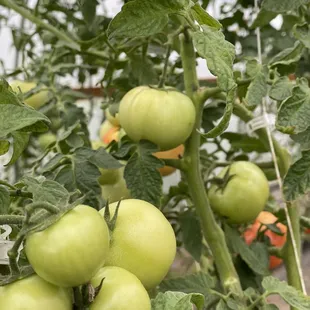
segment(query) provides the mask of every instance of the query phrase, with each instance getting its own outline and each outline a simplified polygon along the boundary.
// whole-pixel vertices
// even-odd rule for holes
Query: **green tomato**
[[[57,287],[52,284],[47,282],[38,276],[36,274],[4,286],[0,287],[0,309],[7,310],[56,310],[72,310],[72,293],[71,289]]]
[[[25,103],[35,109],[39,109],[41,107],[48,101],[49,97],[49,92],[46,90],[42,90],[37,93],[24,100]],[[15,80],[10,83],[10,85],[14,92],[18,93],[23,92],[21,93],[25,93],[31,90],[37,86],[38,85],[34,82],[28,82]]]
[[[161,150],[168,150],[176,147],[184,143],[191,133],[195,122],[195,108],[190,98],[183,94],[177,91],[169,89],[164,90],[151,88],[147,86],[140,86],[131,90],[125,95],[121,101],[119,111],[120,124],[131,139],[137,141],[144,139],[148,140],[158,145]]]
[[[94,287],[98,287],[103,279],[104,279],[100,290],[94,301],[90,306],[90,310],[122,310],[126,309],[141,310],[151,310],[151,305],[149,296],[142,284],[136,276],[124,269],[119,267],[110,266],[100,269],[99,271],[91,281],[91,283]]]
[[[126,269],[138,277],[138,278],[147,289],[152,289],[160,283],[166,275],[176,255],[176,240],[174,232],[170,224],[162,213],[154,206],[146,201],[135,199],[129,199],[121,201],[115,227],[112,233],[110,251],[106,260],[105,266],[117,266]],[[112,217],[116,211],[117,201],[109,206]],[[104,209],[99,212],[104,215]]]
[[[119,177],[116,183],[112,184],[107,184],[107,183],[101,186],[102,193],[102,197],[106,200],[109,200],[110,203],[123,199],[130,198],[130,192],[128,188],[127,187],[126,182],[123,176],[123,174],[124,168],[120,168],[119,170],[118,168]]]
[[[28,259],[33,268],[38,275],[47,281],[56,285],[64,287],[72,287],[81,285],[88,282],[103,265],[108,253],[109,247],[109,231],[106,223],[96,210],[86,205],[79,205],[68,212],[56,222],[43,231],[32,233],[26,238],[25,251]]]
[[[242,161],[234,162],[230,167],[229,174],[233,176],[223,190],[216,185],[212,185],[208,194],[211,206],[213,210],[222,216],[227,218],[229,222],[239,224],[248,222],[254,220],[264,208],[269,196],[269,186],[267,178],[259,167],[250,162]],[[220,172],[219,177],[223,177],[229,167],[226,167]]]
[[[38,141],[41,149],[44,150],[53,142],[57,141],[55,140],[57,139],[55,134],[49,132],[49,133],[42,134],[38,137]]]

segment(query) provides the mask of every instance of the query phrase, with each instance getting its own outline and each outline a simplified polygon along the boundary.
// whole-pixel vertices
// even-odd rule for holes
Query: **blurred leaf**
[[[193,16],[200,25],[206,25],[214,28],[220,30],[222,27],[221,23],[210,15],[209,15],[207,11],[205,11],[197,2],[195,5],[191,7],[191,11]]]
[[[273,99],[278,101],[282,101],[290,96],[291,96],[294,85],[289,79],[287,76],[283,76],[278,79],[273,83],[269,92],[269,96]]]
[[[5,166],[14,164],[23,152],[24,150],[27,146],[29,141],[30,135],[29,133],[25,132],[14,132],[12,133],[13,141],[13,154],[9,162],[9,163]]]
[[[6,140],[0,140],[0,156],[7,153],[10,147],[10,142]]]
[[[96,9],[98,4],[98,0],[79,0],[82,14],[83,14],[84,20],[85,20],[87,24],[91,24],[94,22],[96,14]]]
[[[293,0],[295,1],[287,0],[280,0],[282,1],[274,0],[264,0],[262,3],[262,8],[266,10],[267,11],[281,13],[285,13],[289,11],[293,11],[296,10],[302,5],[310,3],[310,1],[308,0]]]
[[[267,11],[263,8],[261,8],[258,14],[252,24],[251,27],[253,29],[260,27],[262,27],[270,23],[270,21],[274,19],[278,14],[279,13]]]
[[[232,66],[234,61],[235,55],[235,48],[230,42],[226,41],[224,36],[222,32],[209,27],[202,24],[203,32],[199,31],[193,32],[193,38],[194,44],[200,56],[206,59],[208,68],[212,73],[218,77],[218,84],[221,89],[225,91],[229,91],[236,85],[234,81],[233,74]]]
[[[202,124],[202,128],[203,128],[205,132],[207,132],[211,131],[214,127],[214,123],[218,120],[223,116],[225,107],[225,103],[222,101],[211,101],[213,102],[209,104],[203,109]]]
[[[305,47],[309,49],[310,47],[310,31],[308,23],[303,23],[305,24],[297,25],[299,24],[294,25],[293,31],[294,35],[298,40],[302,42]]]
[[[9,209],[10,203],[10,196],[9,192],[7,188],[3,186],[0,186],[0,215],[2,215],[7,214]]]
[[[310,149],[310,125],[306,130],[300,133],[296,134],[290,135],[290,138],[294,141],[300,144],[301,150],[305,150]]]

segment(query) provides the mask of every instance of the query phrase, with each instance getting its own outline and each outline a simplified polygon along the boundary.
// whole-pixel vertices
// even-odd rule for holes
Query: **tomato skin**
[[[102,279],[104,278],[101,289],[94,301],[90,306],[90,310],[122,310],[126,309],[143,310],[151,310],[151,305],[149,295],[138,278],[128,271],[122,268],[113,266],[109,266],[100,269],[91,282],[94,287],[98,287],[100,284]]]
[[[276,222],[277,218],[271,213],[266,211],[262,211],[257,218],[253,224],[245,231],[243,236],[245,240],[245,242],[249,245],[256,239],[258,232],[266,229],[266,226],[261,224],[271,224]],[[281,223],[277,223],[276,225],[280,230],[284,234],[281,236],[275,233],[270,230],[266,230],[265,235],[269,237],[271,245],[279,248],[283,247],[286,242],[287,236],[287,227]],[[269,259],[269,269],[273,269],[282,264],[282,259],[275,256],[271,255]]]
[[[160,159],[177,159],[184,154],[184,145],[180,145],[177,147],[166,151],[160,152],[153,153],[155,154],[153,155]],[[159,172],[160,172],[162,176],[167,176],[173,173],[176,169],[176,168],[168,166],[163,166],[165,167],[159,168]]]
[[[174,148],[183,143],[190,135],[194,125],[195,119],[195,108],[190,98],[183,94],[174,90],[168,89],[163,90],[151,88],[147,86],[139,86],[129,91],[121,100],[119,110],[119,117],[121,126],[132,140],[138,142],[139,140],[146,139],[158,145],[161,150],[168,150]]]
[[[120,127],[119,114],[120,113],[116,113],[114,117],[109,111],[109,109],[106,109],[105,112],[106,119],[114,126],[118,127],[119,125]]]
[[[49,97],[49,92],[46,90],[42,90],[23,101],[27,104],[35,109],[39,109],[41,107],[48,101]],[[34,82],[28,82],[15,80],[10,83],[11,88],[12,88],[15,93],[19,94],[20,92],[25,93],[36,87],[38,85]]]
[[[161,282],[166,275],[176,255],[176,240],[173,229],[170,224],[161,212],[151,204],[145,201],[136,199],[127,199],[121,201],[115,228],[112,233],[110,250],[105,265],[108,266],[117,266],[126,269],[138,277],[138,278],[147,289],[153,288]],[[115,212],[117,202],[110,205],[111,217]],[[104,215],[104,209],[99,212]]]
[[[72,293],[71,289],[61,288],[47,282],[38,276],[36,274],[4,286],[0,287],[0,309],[7,310],[56,310],[72,310]]]
[[[48,133],[42,134],[38,137],[38,141],[41,149],[44,150],[53,142],[55,142],[57,138],[56,135],[50,132]]]
[[[222,192],[217,185],[212,185],[208,193],[211,206],[213,210],[222,216],[227,218],[230,223],[239,224],[249,222],[255,219],[264,208],[269,196],[269,186],[268,181],[261,169],[253,163],[244,161],[240,161],[233,163],[230,167],[230,175],[235,175],[228,183]],[[228,168],[227,166],[220,172],[219,177],[223,177]]]
[[[62,287],[72,287],[81,285],[89,281],[94,275],[103,265],[108,253],[109,247],[109,231],[106,223],[100,215],[98,211],[86,205],[79,205],[68,212],[56,222],[43,231],[30,234],[26,239],[25,250],[28,260],[37,274],[44,279],[49,282]]]

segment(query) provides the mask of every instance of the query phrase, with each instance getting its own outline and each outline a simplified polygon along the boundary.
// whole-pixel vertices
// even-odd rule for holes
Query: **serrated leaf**
[[[305,150],[310,149],[310,125],[306,130],[298,134],[292,135],[290,137],[292,140],[300,144],[301,150]]]
[[[270,67],[274,67],[278,65],[285,65],[287,66],[297,62],[300,60],[304,47],[299,41],[296,41],[293,47],[287,48],[282,51],[276,55],[271,59],[269,63]]]
[[[190,294],[186,294],[181,292],[167,292],[163,293],[159,293],[155,299],[151,300],[152,310],[193,310],[193,304],[195,305],[197,310],[202,310],[204,303],[204,299],[203,295],[194,293]]]
[[[221,135],[228,127],[233,110],[233,106],[236,95],[236,88],[233,88],[228,92],[227,97],[226,108],[225,106],[224,114],[221,120],[220,121],[213,129],[206,133],[201,135],[205,138],[214,138]]]
[[[249,86],[245,97],[244,100],[249,106],[257,106],[261,104],[263,97],[265,97],[267,93],[267,84],[266,77],[263,71],[263,69],[256,74],[254,78],[251,82]]]
[[[127,3],[123,6],[121,12],[117,14],[111,22],[108,28],[108,33],[110,38],[117,37],[136,37],[153,35],[161,31],[165,27],[168,22],[168,14],[180,13],[186,10],[189,5],[189,0],[159,0],[155,1],[149,0],[135,0]]]
[[[270,151],[267,149],[265,144],[259,139],[254,137],[251,137],[245,134],[238,133],[232,132],[224,132],[221,137],[228,140],[231,145],[231,148],[235,151],[240,151],[240,150],[247,153],[253,152],[262,153]]]
[[[182,240],[185,248],[193,257],[199,263],[202,252],[202,241],[203,237],[202,235],[200,223],[198,218],[196,214],[193,210],[189,209],[179,215],[179,220],[180,226],[182,233]]]
[[[278,112],[276,124],[277,128],[281,131],[286,133],[295,134],[305,131],[309,127],[310,111],[310,90],[308,86],[302,84],[294,87],[292,91],[292,95],[282,102]]]
[[[275,294],[279,294],[290,306],[294,307],[299,310],[308,310],[310,307],[310,297],[305,295],[300,291],[297,290],[293,287],[288,285],[285,281],[281,281],[278,279],[271,276],[267,277],[265,277],[262,282],[262,286],[266,291],[268,295]]]
[[[93,151],[94,154],[89,157],[90,161],[97,166],[101,168],[110,169],[117,169],[122,167],[122,164],[117,160],[102,147],[101,147],[95,151]]]
[[[310,188],[310,151],[302,151],[302,157],[292,165],[290,167],[285,177],[283,185],[283,190],[285,197],[286,201],[293,201],[308,192]]]
[[[13,141],[13,154],[8,164],[6,164],[6,166],[14,164],[23,152],[24,150],[27,146],[29,141],[30,135],[29,133],[25,132],[14,132],[12,133]]]
[[[0,156],[7,153],[10,147],[10,142],[6,140],[0,140]]]
[[[235,56],[235,48],[230,42],[226,41],[224,36],[222,32],[210,27],[202,25],[203,32],[197,31],[193,33],[193,39],[194,45],[198,52],[200,56],[206,59],[208,68],[212,74],[216,75],[218,80],[218,84],[221,89],[225,91],[228,91],[235,87],[235,85],[232,68]]]
[[[281,13],[285,13],[289,11],[293,11],[296,10],[302,5],[306,4],[310,2],[309,0],[293,0],[295,1],[287,0],[280,0],[282,1],[276,0],[264,0],[261,7],[267,11]]]
[[[201,25],[206,25],[213,28],[220,30],[222,27],[221,23],[210,15],[209,15],[207,11],[205,11],[197,2],[195,5],[191,7],[191,12],[195,20]]]
[[[272,20],[279,14],[276,12],[270,12],[263,8],[261,8],[258,14],[252,24],[250,28],[253,29],[260,27],[262,27],[269,24],[271,20]]]
[[[294,35],[298,40],[302,42],[305,47],[309,49],[310,47],[310,31],[308,23],[303,23],[305,24],[298,25],[294,25],[293,30]]]
[[[272,85],[269,91],[269,96],[273,99],[278,101],[282,101],[292,95],[292,92],[294,85],[292,82],[290,82],[289,78],[285,76],[283,76],[276,80]]]
[[[142,140],[139,144],[137,144],[136,150],[130,158],[127,163],[124,172],[124,177],[126,181],[127,186],[130,191],[132,198],[136,198],[144,200],[149,202],[155,205],[158,205],[162,191],[162,179],[158,169],[163,166],[163,162],[151,154],[155,153],[158,149],[157,146],[146,140]]]
[[[256,273],[260,275],[265,275],[269,274],[268,267],[268,253],[263,247],[259,246],[254,247],[250,248],[240,236],[238,232],[234,229],[226,225],[225,228],[225,235],[228,242],[230,246],[231,246],[235,253],[238,253],[251,269]],[[257,247],[261,247],[259,249],[257,252]]]
[[[10,203],[10,196],[9,192],[7,188],[3,186],[0,186],[0,215],[2,215],[7,214],[9,209]]]

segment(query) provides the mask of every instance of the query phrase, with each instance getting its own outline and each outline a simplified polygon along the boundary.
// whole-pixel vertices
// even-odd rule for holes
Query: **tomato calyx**
[[[110,231],[113,231],[115,228],[116,223],[118,215],[119,209],[121,203],[121,199],[120,201],[118,201],[115,212],[112,218],[111,217],[109,206],[109,201],[107,200],[104,213],[104,218],[107,224]]]
[[[230,174],[230,166],[225,173],[225,174],[223,178],[217,177],[215,177],[209,180],[208,182],[217,186],[217,189],[214,191],[216,192],[221,191],[221,193],[223,193],[230,180],[236,176],[236,174]]]

